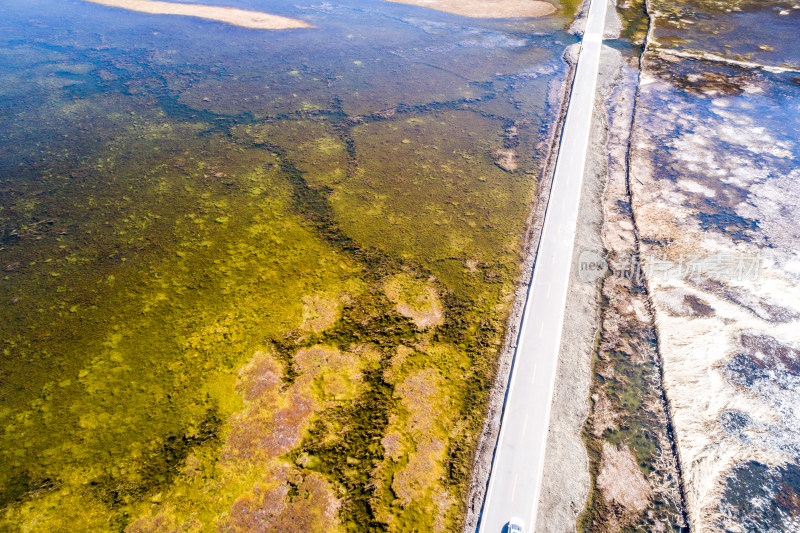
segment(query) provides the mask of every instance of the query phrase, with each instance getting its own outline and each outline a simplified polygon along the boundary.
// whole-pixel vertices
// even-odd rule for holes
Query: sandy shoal
[[[147,0],[85,0],[93,3],[145,13],[190,16],[208,19],[248,28],[274,30],[296,28],[307,28],[312,27],[303,21],[260,12],[242,10],[234,8],[187,4]]]
[[[539,17],[551,14],[556,11],[556,7],[548,2],[540,0],[387,0],[393,2],[419,6],[458,15],[475,18],[508,18]]]

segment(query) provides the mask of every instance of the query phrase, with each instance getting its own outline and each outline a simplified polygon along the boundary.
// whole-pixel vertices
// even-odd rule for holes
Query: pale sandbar
[[[189,16],[219,21],[234,25],[248,28],[272,30],[313,27],[302,21],[260,12],[243,10],[234,8],[144,0],[85,0],[93,3],[145,13]]]
[[[475,18],[518,18],[539,17],[551,14],[556,11],[556,7],[551,3],[539,0],[387,0],[393,2],[419,6],[458,15]]]

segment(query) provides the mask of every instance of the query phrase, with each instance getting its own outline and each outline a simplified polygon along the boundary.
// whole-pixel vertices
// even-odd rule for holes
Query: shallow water
[[[654,12],[663,14],[656,25],[654,37],[659,44],[667,48],[707,52],[720,55],[727,58],[761,63],[765,65],[787,67],[797,70],[800,66],[797,51],[800,40],[800,6],[795,2],[780,1],[767,3],[747,0],[728,2],[718,2],[714,0],[695,0],[669,1],[655,0]]]
[[[551,96],[563,79],[566,14],[537,21],[479,21],[391,3],[344,2],[303,5],[270,1],[269,12],[308,21],[316,29],[264,32],[193,19],[133,13],[77,1],[6,1],[0,21],[0,345],[0,498],[2,531],[41,526],[54,530],[249,530],[292,522],[313,531],[396,529],[398,524],[448,530],[461,519],[463,491],[508,307],[519,271],[521,240],[558,101]],[[496,165],[501,150],[516,151],[515,171]],[[259,1],[227,2],[230,6],[265,10]],[[255,519],[264,507],[272,510],[269,518]]]

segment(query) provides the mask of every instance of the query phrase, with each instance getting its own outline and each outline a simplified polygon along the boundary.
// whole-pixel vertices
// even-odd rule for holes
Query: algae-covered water
[[[384,2],[294,3],[243,1],[225,3],[305,20],[315,28],[267,32],[194,19],[133,13],[74,0],[10,0],[0,13],[0,531],[452,531],[461,519],[472,455],[521,260],[522,237],[537,185],[564,73],[565,13],[541,20],[480,21]]]

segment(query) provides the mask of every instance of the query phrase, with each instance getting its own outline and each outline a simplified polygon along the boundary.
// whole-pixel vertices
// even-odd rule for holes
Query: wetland
[[[562,84],[567,70],[560,53],[575,38],[563,30],[569,18],[563,11],[542,19],[476,20],[400,4],[363,2],[309,4],[271,3],[269,12],[312,27],[266,32],[190,17],[158,16],[79,1],[6,2],[0,26],[0,323],[0,531],[364,531],[453,531],[461,524],[476,445],[523,261],[524,237],[559,105],[547,97]],[[257,2],[237,1],[231,7],[259,12]]]
[[[457,531],[477,521],[494,426],[530,270],[570,73],[575,5],[532,1],[448,2],[346,0],[314,3],[199,0],[190,4],[142,1],[10,0],[0,8],[0,491],[0,531],[190,532],[313,531]],[[797,220],[800,95],[797,29],[800,7],[791,2],[620,0],[604,52],[580,242],[602,252],[612,272],[593,286],[582,286],[567,310],[568,365],[561,368],[549,444],[559,462],[546,477],[543,531],[793,531],[798,527],[800,266]],[[635,260],[738,255],[761,258],[759,279],[656,278],[622,276]]]

